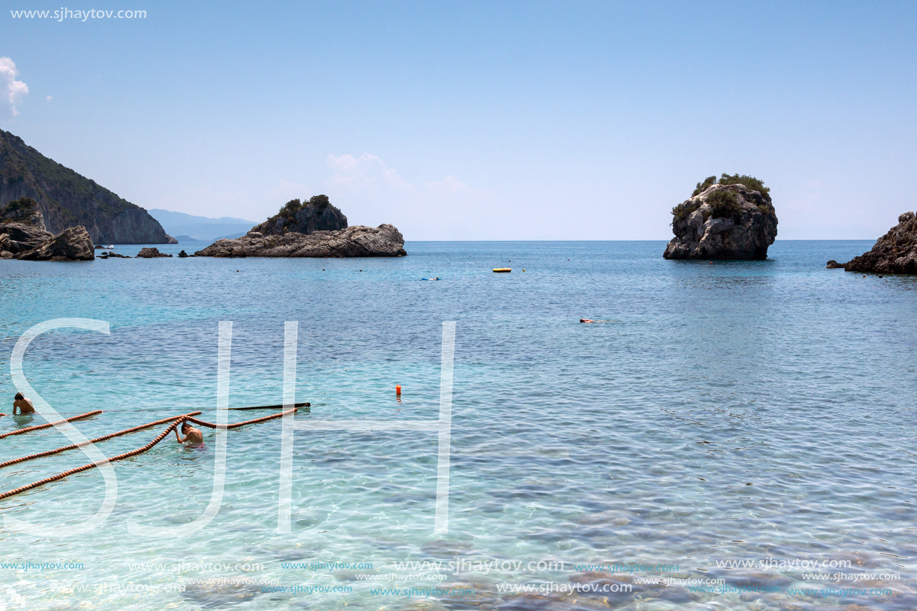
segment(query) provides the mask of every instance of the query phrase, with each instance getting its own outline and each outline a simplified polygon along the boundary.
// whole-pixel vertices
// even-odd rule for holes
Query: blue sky
[[[917,154],[916,3],[910,2],[293,2],[286,3],[94,2],[68,9],[144,9],[146,19],[12,19],[11,9],[61,9],[49,3],[7,0],[3,3],[0,84],[6,88],[0,123],[40,151],[144,207],[262,220],[291,198],[326,192],[354,224],[394,223],[410,239],[669,239],[670,208],[687,197],[699,179],[723,172],[751,173],[770,185],[780,222],[778,239],[876,238],[897,222],[899,213],[917,208],[911,185]]]

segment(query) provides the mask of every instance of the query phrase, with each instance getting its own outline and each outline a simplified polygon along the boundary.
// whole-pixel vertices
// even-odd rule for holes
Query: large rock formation
[[[94,182],[42,155],[13,134],[0,130],[0,217],[7,215],[2,210],[11,203],[16,203],[15,210],[7,211],[11,215],[18,213],[23,198],[33,199],[41,213],[41,228],[57,234],[70,227],[83,225],[96,243],[176,243],[165,232],[159,223],[142,208],[125,200]]]
[[[301,202],[297,199],[292,200],[283,206],[278,214],[251,230],[266,235],[279,235],[289,232],[294,232],[304,234],[310,234],[316,231],[335,231],[347,228],[348,224],[346,216],[336,207],[331,204],[329,198],[325,195],[312,196],[308,202]]]
[[[253,230],[241,238],[220,240],[202,250],[197,252],[195,256],[232,257],[387,257],[405,256],[404,239],[398,229],[388,223],[375,228],[360,226],[353,226],[337,231],[317,231],[307,235],[295,232],[288,232],[281,235],[265,235],[258,231]]]
[[[665,259],[766,259],[768,247],[774,242],[777,234],[777,218],[767,189],[753,177],[723,175],[718,185],[714,176],[699,184],[692,197],[674,208],[672,225],[675,238],[670,241],[664,253]],[[754,190],[742,182],[760,187]]]
[[[67,229],[48,240],[36,248],[18,254],[16,258],[24,260],[43,261],[78,261],[95,260],[93,242],[87,230],[81,226],[75,226]]]
[[[6,223],[0,225],[0,252],[6,251],[14,255],[37,248],[54,237],[51,233],[32,225],[20,223]]]
[[[913,212],[906,212],[898,217],[899,223],[883,236],[879,238],[871,250],[853,259],[845,264],[834,264],[838,267],[843,267],[846,271],[865,272],[873,272],[887,274],[917,274],[917,215]]]

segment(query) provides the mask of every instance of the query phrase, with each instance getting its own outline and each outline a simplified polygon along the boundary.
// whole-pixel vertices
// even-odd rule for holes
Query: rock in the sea
[[[316,258],[369,257],[394,257],[406,255],[403,236],[393,225],[383,224],[376,228],[361,226],[353,226],[337,231],[319,231],[309,234],[290,232],[279,235],[266,235],[254,229],[241,238],[221,240],[194,254],[198,256],[223,257],[308,257]]]
[[[283,206],[278,214],[251,230],[266,235],[279,235],[289,232],[309,234],[319,231],[337,231],[348,227],[347,219],[340,209],[331,204],[329,198],[325,195],[315,195],[307,202],[301,202],[297,199],[292,200]]]
[[[835,260],[829,260],[826,265],[827,270],[828,269],[841,269],[845,266],[844,265],[839,263]]]
[[[172,257],[172,255],[170,254],[161,253],[158,248],[152,247],[145,247],[135,256],[138,258],[163,258]]]
[[[750,177],[729,177],[724,175],[719,184],[713,182],[714,176],[699,185],[693,196],[673,209],[673,220],[672,225],[675,236],[669,243],[664,253],[665,259],[766,259],[768,248],[776,238],[778,221],[767,189],[758,181]],[[734,179],[750,179],[751,184],[760,184],[763,191],[750,188],[744,184],[727,182]]]
[[[871,250],[842,265],[846,271],[883,273],[894,274],[917,274],[917,214],[913,212],[906,212],[898,217],[899,223],[883,236],[879,238]]]
[[[36,248],[18,254],[17,258],[22,260],[45,261],[78,261],[95,260],[93,242],[87,230],[82,226],[75,226],[67,229],[48,240]]]
[[[179,258],[186,258],[189,256],[186,252],[185,250],[181,250],[178,255]]]
[[[0,238],[5,243],[0,250],[6,250],[14,254],[16,254],[34,249],[53,238],[53,234],[39,227],[33,225],[21,223],[8,223],[0,225],[0,234],[7,235],[6,239]]]

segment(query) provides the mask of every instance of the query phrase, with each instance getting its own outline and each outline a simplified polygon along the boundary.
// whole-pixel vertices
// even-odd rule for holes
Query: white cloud
[[[332,184],[350,184],[357,183],[365,185],[391,186],[410,190],[414,190],[414,186],[402,179],[396,170],[387,167],[380,157],[364,153],[359,158],[349,154],[338,156],[329,153],[327,160],[328,165],[334,173],[327,181]]]
[[[29,93],[28,86],[23,82],[15,79],[19,74],[12,59],[8,57],[0,57],[0,85],[3,88],[2,93],[4,100],[3,108],[0,110],[6,119],[18,115],[17,105],[21,102],[22,98]]]
[[[374,226],[383,223],[394,223],[409,240],[428,239],[460,239],[492,237],[473,233],[480,223],[475,220],[487,215],[493,219],[493,194],[472,188],[453,175],[448,175],[440,180],[416,182],[405,180],[397,170],[389,166],[378,156],[364,153],[358,156],[347,154],[337,156],[329,153],[327,163],[333,174],[323,183],[331,200],[345,212],[350,223]]]
[[[52,100],[52,96],[50,95],[49,94],[46,98],[47,101],[51,101]]]

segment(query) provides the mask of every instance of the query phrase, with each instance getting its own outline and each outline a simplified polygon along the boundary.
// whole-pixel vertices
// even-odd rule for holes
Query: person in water
[[[34,407],[30,400],[26,399],[21,393],[16,393],[13,405],[13,415],[17,414],[16,410],[18,409],[20,414],[23,415],[31,414],[35,412]]]
[[[182,435],[185,435],[184,439],[180,438],[177,427],[175,430],[176,438],[179,443],[187,443],[190,445],[203,445],[203,439],[202,432],[198,429],[195,428],[186,420],[181,423]]]

